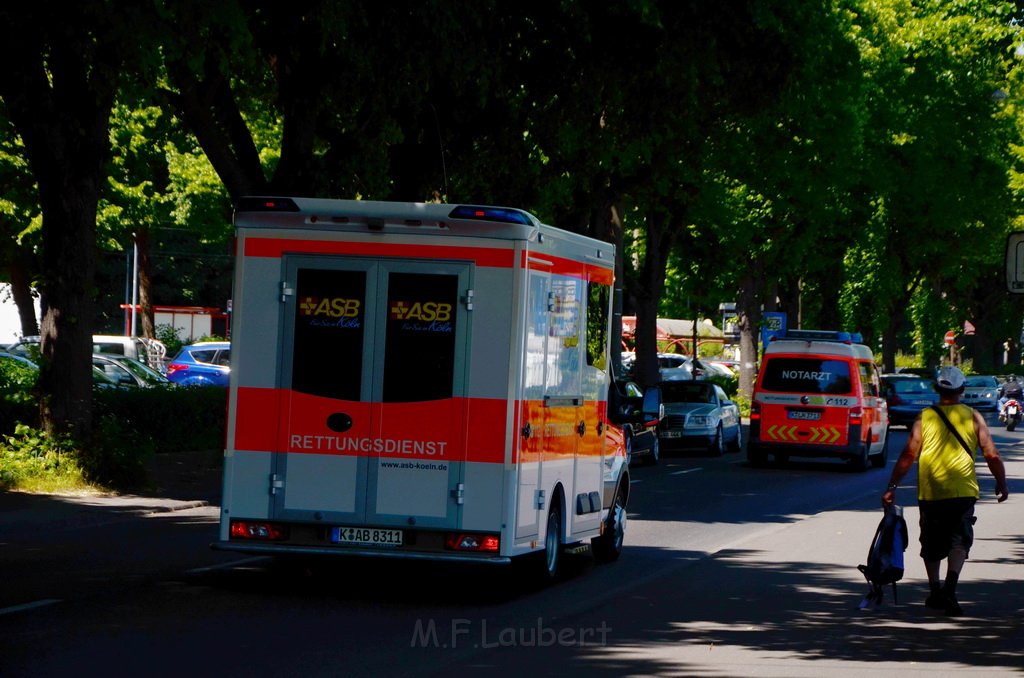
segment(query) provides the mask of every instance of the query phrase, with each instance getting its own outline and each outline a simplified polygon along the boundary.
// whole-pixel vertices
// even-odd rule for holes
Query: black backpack
[[[893,503],[885,512],[877,528],[868,553],[867,564],[857,566],[864,575],[871,588],[860,604],[861,609],[881,605],[883,598],[883,585],[892,584],[894,602],[898,602],[895,583],[902,579],[904,572],[904,554],[908,541],[908,532],[902,508]]]

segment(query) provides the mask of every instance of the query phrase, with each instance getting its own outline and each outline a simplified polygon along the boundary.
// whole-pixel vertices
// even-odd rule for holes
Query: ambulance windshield
[[[765,372],[762,382],[762,388],[767,391],[790,392],[812,394],[820,394],[843,395],[851,393],[852,385],[848,361],[807,357],[780,357],[769,358],[763,368]]]

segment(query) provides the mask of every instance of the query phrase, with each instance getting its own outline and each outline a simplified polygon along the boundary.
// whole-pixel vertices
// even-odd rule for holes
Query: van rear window
[[[850,375],[849,363],[845,361],[802,357],[798,358],[777,357],[768,359],[763,367],[764,373],[761,386],[763,390],[772,391],[839,395],[850,394],[852,390],[852,381]]]

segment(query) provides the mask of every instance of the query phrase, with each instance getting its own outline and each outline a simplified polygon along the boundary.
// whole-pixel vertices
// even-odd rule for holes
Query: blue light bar
[[[830,341],[849,344],[858,344],[862,343],[862,335],[858,333],[851,333],[843,331],[809,330],[803,330],[794,329],[786,331],[785,335],[774,337],[778,339],[795,339],[809,341]]]
[[[497,207],[465,205],[460,205],[451,211],[449,217],[455,219],[463,219],[527,225],[533,225],[533,221],[527,213],[521,210]]]

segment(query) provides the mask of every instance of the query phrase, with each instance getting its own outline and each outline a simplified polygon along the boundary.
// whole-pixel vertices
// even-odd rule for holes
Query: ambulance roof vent
[[[453,219],[462,219],[526,225],[533,226],[536,222],[535,218],[525,211],[512,208],[465,205],[456,206],[448,216]]]

